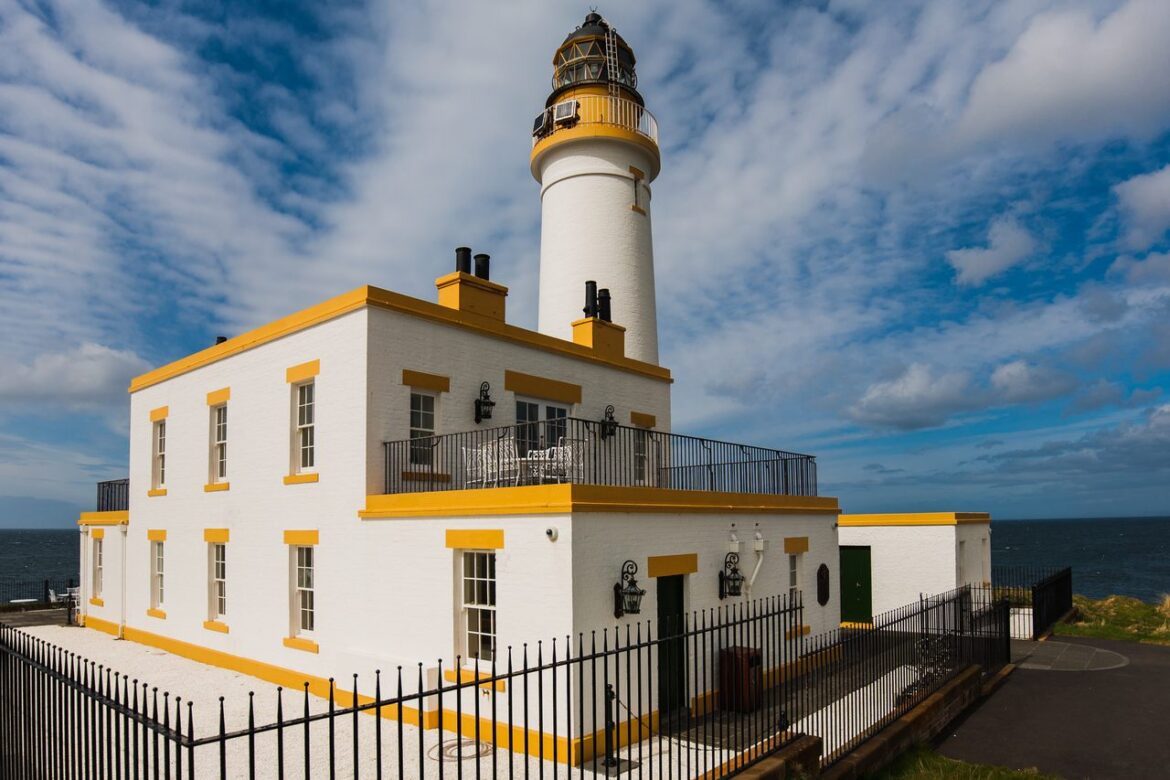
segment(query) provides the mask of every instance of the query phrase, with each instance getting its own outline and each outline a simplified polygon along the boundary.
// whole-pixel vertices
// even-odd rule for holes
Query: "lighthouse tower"
[[[530,170],[541,186],[542,212],[538,330],[563,339],[572,339],[572,322],[582,317],[587,280],[612,293],[612,320],[625,327],[625,355],[657,365],[658,353],[649,185],[660,171],[657,123],[637,90],[634,52],[601,16],[594,12],[558,46],[553,61],[552,91],[534,124]]]

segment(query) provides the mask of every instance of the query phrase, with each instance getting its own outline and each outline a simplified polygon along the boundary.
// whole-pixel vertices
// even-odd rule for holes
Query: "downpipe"
[[[120,587],[120,610],[118,632],[117,639],[125,639],[126,617],[126,594],[127,572],[127,547],[128,525],[120,524],[121,536]]]

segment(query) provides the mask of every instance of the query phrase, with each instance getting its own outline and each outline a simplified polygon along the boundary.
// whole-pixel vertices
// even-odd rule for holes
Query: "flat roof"
[[[449,326],[461,328],[499,339],[640,375],[659,381],[672,382],[670,369],[625,357],[603,357],[590,348],[568,341],[380,288],[366,285],[234,337],[133,378],[128,389],[132,393],[368,306],[394,311]]]
[[[844,514],[840,515],[838,522],[841,527],[854,526],[926,526],[972,524],[988,524],[992,521],[990,513],[984,512],[927,512],[921,513]]]

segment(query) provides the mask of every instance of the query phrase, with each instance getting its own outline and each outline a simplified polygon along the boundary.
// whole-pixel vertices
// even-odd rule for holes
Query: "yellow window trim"
[[[166,541],[167,537],[167,531],[159,529],[147,530],[147,537],[149,541]]]
[[[91,597],[89,600],[89,604],[95,606],[104,607],[104,600],[99,597]]]
[[[504,531],[500,529],[475,529],[471,530],[447,529],[445,535],[446,548],[455,549],[504,549]]]
[[[282,644],[286,647],[297,650],[316,654],[319,653],[319,646],[317,642],[307,639],[299,637],[285,637]]]
[[[698,557],[696,553],[660,556],[652,556],[647,559],[647,576],[652,578],[690,574],[698,571]]]
[[[221,389],[207,393],[206,402],[208,406],[216,406],[224,404],[230,400],[230,387],[225,387]]]
[[[982,512],[935,512],[931,513],[896,513],[874,514],[842,514],[839,518],[839,525],[843,527],[901,526],[951,526],[965,524],[989,524],[991,520],[990,514]]]
[[[146,610],[146,615],[153,618],[160,619],[166,619],[167,613],[160,609],[156,609],[152,608]]]
[[[319,474],[316,472],[305,472],[307,473],[290,474],[283,477],[283,484],[287,485],[300,484],[315,483],[319,481]]]
[[[784,540],[784,552],[787,554],[799,554],[808,552],[809,548],[809,542],[808,537],[786,537]]]
[[[430,390],[436,392],[449,392],[450,386],[450,377],[418,371],[402,369],[402,384],[415,388]]]
[[[284,544],[288,545],[305,546],[311,546],[319,544],[319,530],[287,530],[283,532]]]
[[[79,516],[78,525],[83,526],[103,526],[126,525],[129,523],[129,513],[126,509],[117,511],[91,512],[82,512]]]
[[[104,539],[105,533],[104,528],[99,528],[91,531],[91,537],[94,539]]]
[[[630,411],[630,421],[632,425],[645,428],[652,428],[656,427],[656,415],[634,411]]]
[[[163,406],[150,410],[150,422],[156,422],[166,419],[169,415],[169,406]]]
[[[207,543],[228,543],[230,536],[230,530],[226,528],[206,528],[204,531],[204,541]]]
[[[213,620],[203,621],[203,629],[226,634],[230,632],[229,626],[227,624]]]
[[[513,371],[505,370],[505,390],[521,395],[568,404],[580,404],[582,397],[582,389],[580,385]]]
[[[596,355],[590,350],[565,340],[481,317],[474,317],[438,304],[371,286],[362,286],[336,297],[170,363],[134,378],[128,389],[132,393],[325,322],[366,307],[378,308],[474,332],[481,335],[667,382],[673,381],[669,370],[656,365],[624,357],[619,360],[609,360]]]
[[[167,495],[167,488],[156,488],[154,489],[148,490],[147,495],[149,497],[161,497]]]
[[[221,492],[230,490],[230,482],[218,482],[205,484],[203,488],[204,492]]]
[[[286,383],[293,384],[304,382],[317,376],[320,372],[320,359],[316,359],[293,366],[286,369]]]

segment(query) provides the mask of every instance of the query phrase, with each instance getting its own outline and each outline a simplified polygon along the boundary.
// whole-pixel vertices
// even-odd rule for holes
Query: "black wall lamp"
[[[734,552],[730,552],[725,556],[724,567],[718,574],[719,592],[719,599],[723,600],[728,597],[737,597],[741,595],[743,583],[745,578],[738,568],[739,556]]]
[[[636,563],[630,559],[623,563],[620,580],[613,586],[614,596],[614,618],[620,618],[626,614],[639,614],[641,601],[646,592],[638,587],[635,576],[638,570]]]
[[[475,399],[474,403],[475,421],[478,424],[484,420],[488,420],[492,418],[492,410],[496,403],[490,398],[490,384],[486,381],[481,383],[479,390],[479,397]]]
[[[617,429],[617,423],[615,419],[615,409],[613,405],[607,405],[604,411],[604,415],[601,423],[600,434],[601,438],[608,438],[616,435]]]

